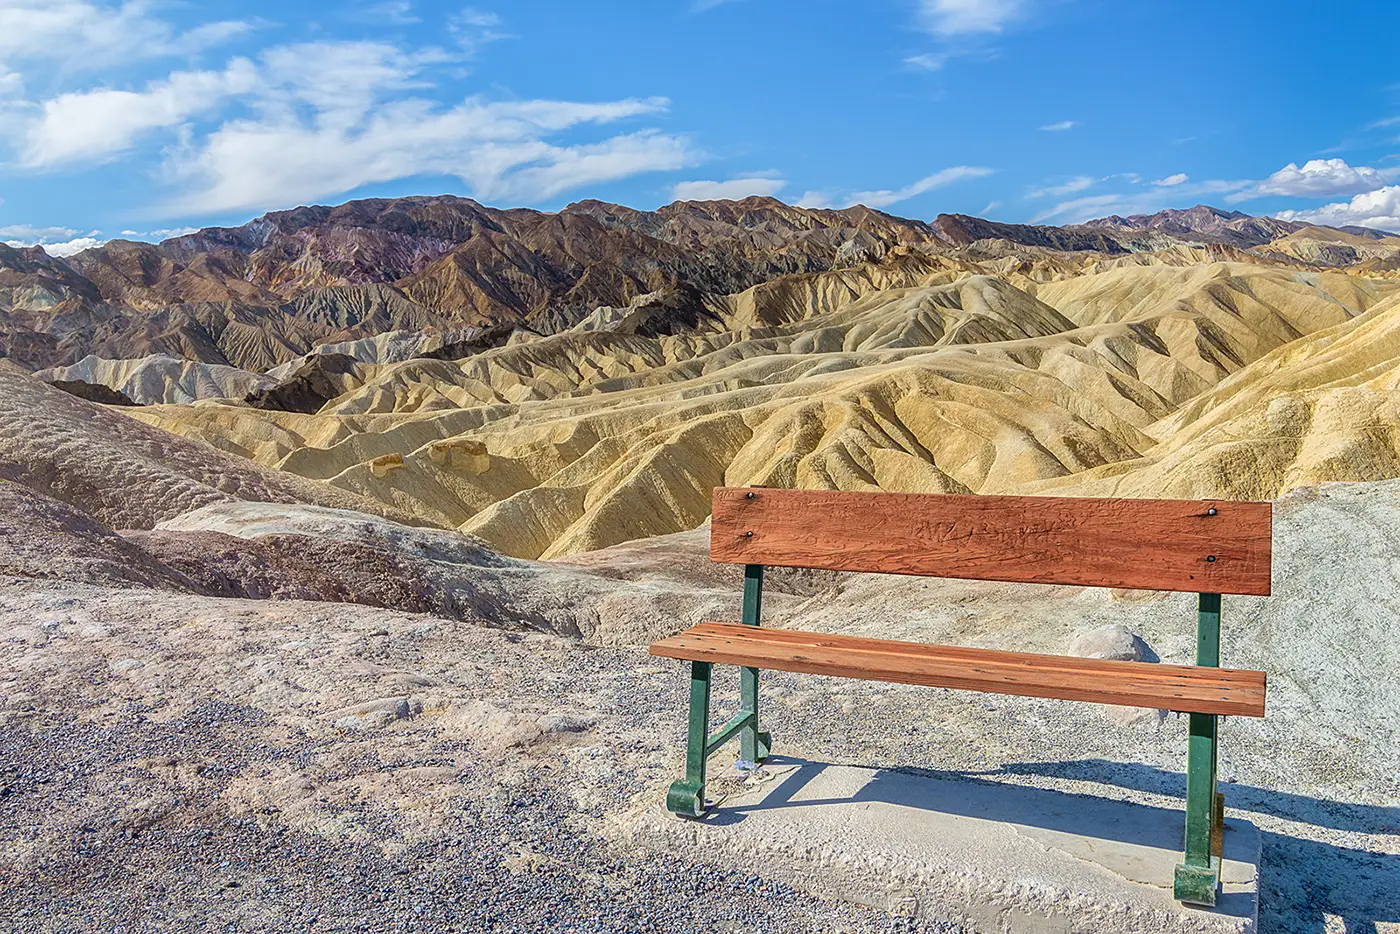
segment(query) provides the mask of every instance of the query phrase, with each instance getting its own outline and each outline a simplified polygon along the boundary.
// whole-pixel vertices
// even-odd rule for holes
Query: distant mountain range
[[[1174,263],[1222,259],[1391,276],[1400,272],[1400,238],[1364,228],[1322,228],[1206,207],[1096,220],[1062,227],[1006,224],[964,215],[942,214],[929,224],[858,206],[840,210],[806,209],[761,196],[737,201],[677,202],[651,212],[595,201],[581,201],[554,213],[486,207],[470,199],[442,196],[367,200],[269,213],[237,228],[210,228],[155,244],[117,240],[67,258],[0,245],[0,354],[29,369],[73,364],[91,354],[111,360],[156,355],[258,371],[291,361],[321,344],[365,339],[393,331],[434,332],[466,348],[503,339],[516,329],[548,334],[578,325],[601,307],[622,307],[654,292],[697,315],[707,296],[727,296],[788,275],[891,262],[911,254],[937,259],[945,267],[987,272],[986,264],[1020,256],[1035,268],[1024,274],[1051,279],[1068,269],[1138,253],[1141,261]]]

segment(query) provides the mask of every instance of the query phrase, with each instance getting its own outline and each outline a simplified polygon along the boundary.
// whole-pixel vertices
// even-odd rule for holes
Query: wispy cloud
[[[1080,125],[1078,121],[1069,120],[1062,121],[1041,126],[1039,130],[1047,132],[1061,132],[1068,131]]]
[[[954,57],[955,53],[949,52],[941,53],[926,53],[910,56],[903,59],[903,63],[912,70],[930,72],[939,71]]]
[[[1029,199],[1045,197],[1061,197],[1065,195],[1085,190],[1093,186],[1096,182],[1095,178],[1085,175],[1080,175],[1060,184],[1047,186],[1030,190],[1025,197]]]
[[[1182,181],[1173,185],[1154,185],[1133,190],[1092,195],[1062,201],[1032,217],[1029,223],[1040,223],[1053,220],[1057,223],[1076,223],[1111,214],[1128,215],[1149,213],[1171,206],[1189,204],[1191,199],[1240,191],[1254,184],[1252,180],[1235,180],[1213,179],[1199,182]]]
[[[909,71],[938,72],[955,59],[987,60],[999,57],[1001,51],[991,42],[1012,24],[1025,18],[1032,5],[1032,0],[918,0],[915,20],[917,27],[935,38],[940,47],[932,51],[906,56],[902,62]]]
[[[489,43],[514,37],[500,30],[501,20],[497,14],[472,7],[465,7],[447,20],[448,32],[460,48],[468,55],[473,55],[483,46]]]
[[[1028,4],[1022,0],[921,0],[919,7],[919,21],[921,26],[931,33],[942,36],[956,36],[1002,32],[1007,24],[1020,18],[1025,14]]]
[[[370,23],[378,26],[393,25],[413,25],[423,21],[415,12],[411,0],[384,0],[384,2],[372,3],[357,8],[353,8],[346,14],[347,18],[353,21]]]
[[[982,177],[993,174],[993,169],[980,166],[959,165],[943,169],[902,188],[893,190],[888,189],[853,192],[849,197],[849,204],[863,204],[869,207],[880,208],[903,201],[937,188],[960,181]]]
[[[1052,219],[1057,219],[1062,223],[1077,223],[1106,214],[1127,212],[1130,199],[1126,196],[1117,193],[1087,196],[1058,203],[1051,208],[1031,218],[1030,223],[1037,224]]]
[[[711,180],[696,180],[679,182],[672,187],[671,195],[674,200],[740,200],[751,195],[774,196],[785,187],[786,182],[783,178],[774,176],[752,176],[721,181]]]
[[[1151,184],[1160,187],[1173,187],[1178,186],[1188,181],[1189,176],[1185,173],[1177,173],[1152,181]]]
[[[701,13],[729,3],[737,2],[737,0],[692,0],[690,7],[691,13]]]
[[[0,226],[0,238],[8,242],[12,245],[28,245],[42,241],[71,238],[78,232],[74,229],[65,227],[53,226],[43,227],[21,224]]]

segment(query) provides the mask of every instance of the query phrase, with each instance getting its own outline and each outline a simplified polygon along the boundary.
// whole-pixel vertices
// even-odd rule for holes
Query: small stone
[[[542,733],[548,734],[555,733],[581,733],[592,729],[597,723],[597,717],[590,714],[570,711],[555,711],[538,718],[537,723]]]
[[[1142,638],[1120,624],[1112,624],[1080,633],[1070,642],[1069,653],[1078,657],[1128,661],[1156,661],[1157,656]],[[1101,711],[1108,720],[1123,728],[1155,728],[1165,720],[1166,710],[1101,704]]]

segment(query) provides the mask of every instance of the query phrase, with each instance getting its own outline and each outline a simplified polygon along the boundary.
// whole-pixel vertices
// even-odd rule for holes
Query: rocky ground
[[[626,823],[640,808],[652,807],[681,766],[684,680],[679,665],[649,658],[643,648],[539,631],[505,632],[468,620],[346,604],[216,598],[158,589],[10,579],[0,593],[0,750],[0,871],[8,896],[1,911],[9,930],[492,930],[886,930],[908,922],[851,906],[823,903],[690,852],[660,858],[627,847]],[[1269,718],[1226,721],[1221,757],[1228,802],[1264,830],[1263,932],[1388,931],[1400,918],[1400,793],[1393,693],[1395,582],[1374,559],[1400,531],[1395,484],[1329,486],[1280,504],[1276,596],[1225,603],[1226,659],[1271,671]],[[1180,718],[1111,718],[1094,706],[770,673],[764,676],[765,712],[781,753],[823,761],[939,771],[1180,807],[1186,730]],[[779,602],[774,624],[1063,651],[1078,634],[1121,622],[1166,662],[1189,652],[1193,619],[1189,597],[864,577],[809,580],[810,596]],[[700,574],[702,534],[593,554],[560,571],[641,575],[664,559]],[[659,611],[637,631],[675,626]],[[717,697],[733,698],[733,673],[723,673]]]
[[[7,643],[0,734],[0,882],[7,894],[0,915],[6,931],[660,931],[765,929],[774,931],[910,929],[908,923],[853,906],[823,902],[731,867],[708,866],[700,852],[663,857],[628,851],[600,828],[674,768],[680,681],[635,650],[591,648],[555,636],[505,634],[450,620],[323,604],[201,600],[170,594],[12,582],[4,591]]]

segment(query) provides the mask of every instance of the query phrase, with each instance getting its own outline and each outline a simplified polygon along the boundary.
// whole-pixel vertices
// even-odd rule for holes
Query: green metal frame
[[[765,760],[771,751],[771,734],[759,729],[758,689],[759,668],[743,666],[740,671],[740,712],[714,734],[708,734],[712,667],[710,662],[692,661],[685,778],[672,783],[667,793],[666,806],[669,811],[683,817],[699,818],[705,811],[706,762],[711,754],[737,735],[740,739],[740,761],[755,765]],[[758,627],[761,619],[763,565],[746,565],[742,623]]]
[[[1182,902],[1213,907],[1216,903],[1223,844],[1223,796],[1217,790],[1218,760],[1218,717],[1214,714],[1190,713],[1189,724],[1184,862],[1175,868],[1173,897]],[[1198,666],[1218,667],[1220,658],[1221,598],[1220,594],[1200,593],[1199,598],[1196,662]]]
[[[1217,789],[1218,757],[1218,716],[1213,714],[1190,713],[1189,722],[1184,862],[1174,869],[1174,897],[1181,902],[1212,907],[1216,904],[1222,854],[1224,799]],[[666,808],[681,817],[698,818],[705,813],[706,762],[711,754],[738,735],[741,761],[756,764],[766,760],[771,750],[771,734],[759,729],[758,667],[740,667],[740,711],[714,734],[709,733],[712,663],[692,660],[685,778],[672,783],[667,793]],[[1201,592],[1198,608],[1196,665],[1220,667],[1221,595]],[[742,623],[758,627],[761,617],[763,565],[746,565]]]

